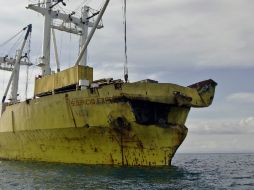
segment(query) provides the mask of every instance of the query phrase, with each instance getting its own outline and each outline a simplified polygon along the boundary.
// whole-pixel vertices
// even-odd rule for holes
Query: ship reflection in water
[[[122,167],[100,166],[68,165],[62,164],[35,163],[27,162],[5,161],[0,161],[0,189],[254,189],[254,180],[253,176],[254,170],[254,154],[178,154],[171,164],[175,165],[171,167],[145,168]]]

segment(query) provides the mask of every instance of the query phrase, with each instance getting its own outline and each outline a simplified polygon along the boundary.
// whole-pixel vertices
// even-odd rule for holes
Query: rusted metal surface
[[[52,162],[76,163],[91,164],[104,164],[113,165],[136,166],[155,166],[170,165],[171,160],[187,133],[187,129],[179,126],[173,126],[167,130],[154,126],[150,126],[150,133],[147,129],[143,129],[138,125],[123,124],[122,121],[118,120],[116,125],[124,125],[122,126],[112,126],[112,128],[97,127],[95,128],[74,128],[58,130],[59,129],[49,130],[44,130],[28,131],[13,133],[0,133],[0,158],[20,160],[30,160]],[[159,134],[161,139],[157,139]]]
[[[188,133],[185,124],[190,108],[194,106],[203,107],[210,105],[215,91],[214,83],[210,82],[203,82],[193,87],[201,87],[210,84],[209,88],[205,92],[201,92],[196,89],[188,88],[172,84],[148,83],[113,83],[105,81],[98,81],[102,84],[97,88],[92,88],[47,96],[16,104],[7,106],[0,120],[0,158],[23,160],[34,160],[38,161],[72,163],[93,164],[103,164],[137,166],[155,166],[170,165],[172,158],[179,147]]]
[[[200,89],[205,87],[208,86],[212,85],[213,87],[217,86],[217,83],[211,79],[207,80],[193,84],[187,87],[191,88]]]
[[[192,98],[186,95],[181,93],[182,92],[174,92],[175,97],[177,105],[181,106],[185,105],[186,106],[191,106],[191,104]]]

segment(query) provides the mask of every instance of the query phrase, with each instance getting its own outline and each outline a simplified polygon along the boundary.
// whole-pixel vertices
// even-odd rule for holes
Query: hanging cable
[[[125,59],[124,64],[124,77],[126,84],[128,81],[128,63],[127,48],[127,15],[126,0],[124,0],[123,14],[124,34],[124,45],[125,43],[124,51],[124,55]]]

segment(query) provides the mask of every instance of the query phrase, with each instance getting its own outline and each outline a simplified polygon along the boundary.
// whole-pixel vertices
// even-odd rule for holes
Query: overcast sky
[[[253,10],[254,0],[158,0],[154,1],[140,0],[129,0],[127,9],[128,25],[128,41],[129,75],[130,80],[134,81],[149,78],[163,82],[176,83],[184,86],[211,78],[218,83],[216,94],[213,105],[209,108],[197,109],[192,109],[186,124],[189,129],[189,134],[178,152],[254,152],[254,37]],[[123,31],[122,0],[112,0],[103,18],[104,28],[96,32],[95,36],[90,45],[88,59],[89,65],[94,67],[95,79],[108,77],[123,78]],[[0,10],[1,14],[0,21],[1,28],[0,33],[0,44],[16,33],[23,27],[31,23],[33,24],[32,43],[32,50],[31,54],[33,63],[40,55],[41,49],[43,18],[38,14],[25,8],[29,1],[16,0],[8,1],[1,0]],[[78,38],[69,34],[57,33],[58,46],[62,68],[73,65],[77,56]],[[2,89],[6,86],[9,74],[1,71],[0,85]],[[76,9],[82,1],[66,0],[68,9]],[[103,1],[93,0],[86,0],[91,5],[98,10]],[[39,73],[38,69],[31,69],[29,78],[31,85],[35,74]],[[21,75],[21,88],[24,89],[25,71]],[[4,56],[7,50],[0,46],[0,53]],[[30,96],[34,88],[30,85]],[[25,97],[23,89],[20,96]],[[2,96],[3,90],[0,94]]]

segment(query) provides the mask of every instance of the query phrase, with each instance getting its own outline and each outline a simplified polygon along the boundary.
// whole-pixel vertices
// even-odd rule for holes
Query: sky
[[[254,14],[253,10],[254,0],[172,0],[168,1],[162,0],[151,1],[143,0],[128,0],[127,5],[127,24],[129,81],[135,81],[148,78],[167,83],[174,83],[185,86],[210,78],[218,82],[215,98],[211,107],[199,109],[191,109],[186,125],[189,129],[188,135],[178,152],[185,153],[205,153],[254,152],[254,88],[253,84],[254,78],[254,27],[253,20]],[[103,18],[104,28],[95,32],[88,51],[88,65],[94,67],[95,79],[111,77],[118,78],[123,78],[124,47],[122,1],[116,0],[111,0]],[[31,46],[31,60],[36,63],[41,51],[43,19],[39,14],[25,8],[29,1],[12,0],[12,3],[1,0],[0,10],[1,14],[0,21],[1,28],[0,33],[0,44],[8,39],[26,25],[32,23],[33,27]],[[73,35],[57,32],[57,38],[61,64],[61,69],[74,65],[77,56],[78,38]],[[77,9],[84,2],[98,10],[104,1],[92,0],[66,0],[68,10]],[[34,75],[39,73],[35,66],[29,72],[29,96],[32,96]],[[0,87],[4,89],[7,83],[10,74],[1,71]],[[24,92],[26,73],[24,67],[21,73],[21,97],[25,97]],[[0,53],[4,54],[6,50],[0,46]],[[53,69],[55,69],[54,59],[52,58]],[[3,90],[0,94],[2,96]]]

